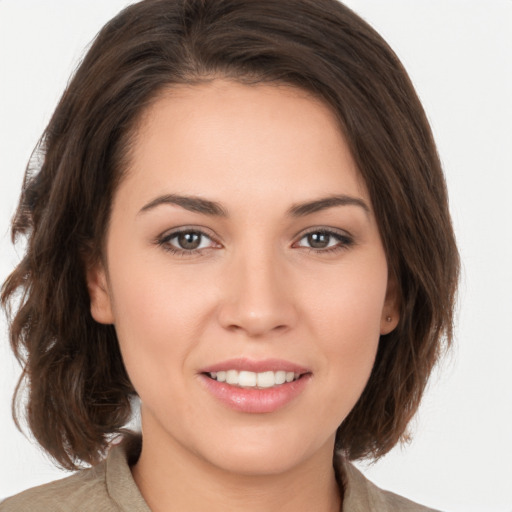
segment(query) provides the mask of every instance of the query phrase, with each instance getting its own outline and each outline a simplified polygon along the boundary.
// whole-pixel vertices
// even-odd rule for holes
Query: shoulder
[[[141,495],[131,474],[130,466],[136,461],[140,453],[142,439],[140,435],[127,431],[120,442],[112,445],[105,460],[91,468],[80,471],[69,477],[36,487],[9,498],[0,503],[0,512],[68,512],[118,512],[122,511],[143,512],[151,512]]]
[[[39,512],[95,511],[100,510],[108,512],[119,510],[109,498],[105,480],[105,463],[103,462],[92,468],[82,470],[68,477],[46,484],[29,489],[5,500],[0,505],[0,512],[21,512],[37,510]]]
[[[343,512],[356,512],[370,510],[377,510],[380,512],[439,512],[414,502],[406,498],[388,491],[382,490],[365,477],[356,467],[347,462],[342,462],[342,471],[345,487],[345,500]]]

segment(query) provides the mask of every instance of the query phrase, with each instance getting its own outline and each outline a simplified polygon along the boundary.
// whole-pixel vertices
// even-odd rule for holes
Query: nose
[[[278,331],[283,332],[293,327],[297,319],[297,312],[293,298],[293,285],[285,263],[280,261],[271,250],[260,249],[255,251],[247,251],[234,256],[224,282],[223,298],[219,310],[219,322],[227,330],[244,332],[248,337],[255,338],[262,337]]]

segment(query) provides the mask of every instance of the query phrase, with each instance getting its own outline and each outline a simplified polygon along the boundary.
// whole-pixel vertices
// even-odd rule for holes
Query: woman
[[[23,373],[29,389],[27,412],[30,429],[43,448],[65,469],[94,466],[67,479],[22,493],[0,505],[1,510],[152,510],[345,510],[427,510],[373,486],[348,461],[382,456],[406,435],[406,426],[417,409],[429,375],[442,350],[442,339],[450,340],[458,258],[448,211],[445,184],[428,122],[404,69],[384,41],[355,14],[335,0],[228,0],[196,1],[146,0],[129,7],[103,28],[65,92],[37,150],[45,157],[40,170],[27,173],[12,235],[27,234],[27,255],[3,285],[2,300],[5,307],[21,289],[22,299],[11,319],[11,342],[18,357],[26,360]],[[122,430],[131,415],[131,398],[138,396],[141,402],[142,438]]]

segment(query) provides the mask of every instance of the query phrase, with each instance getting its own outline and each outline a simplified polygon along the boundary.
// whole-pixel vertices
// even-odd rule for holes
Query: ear
[[[385,300],[382,312],[380,334],[385,335],[393,331],[397,326],[400,319],[400,296],[398,283],[396,277],[391,272],[388,278],[388,282]]]
[[[86,275],[87,285],[90,299],[91,315],[98,322],[104,324],[114,324],[114,318],[109,290],[108,282],[105,271],[102,264],[99,263],[87,268]]]

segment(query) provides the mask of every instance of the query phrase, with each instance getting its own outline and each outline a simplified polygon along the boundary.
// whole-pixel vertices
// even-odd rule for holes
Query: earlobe
[[[400,318],[400,304],[399,289],[396,278],[393,276],[388,277],[388,283],[385,301],[382,313],[381,320],[380,335],[386,335],[393,331],[398,325]]]
[[[386,314],[384,311],[381,321],[381,325],[380,334],[383,335],[389,334],[391,332],[397,327],[399,321],[399,317],[398,313],[394,314],[395,315],[390,314]]]
[[[104,324],[114,324],[114,318],[109,291],[108,282],[103,265],[98,264],[93,267],[87,269],[86,276],[87,284],[90,300],[91,316],[98,322]]]

